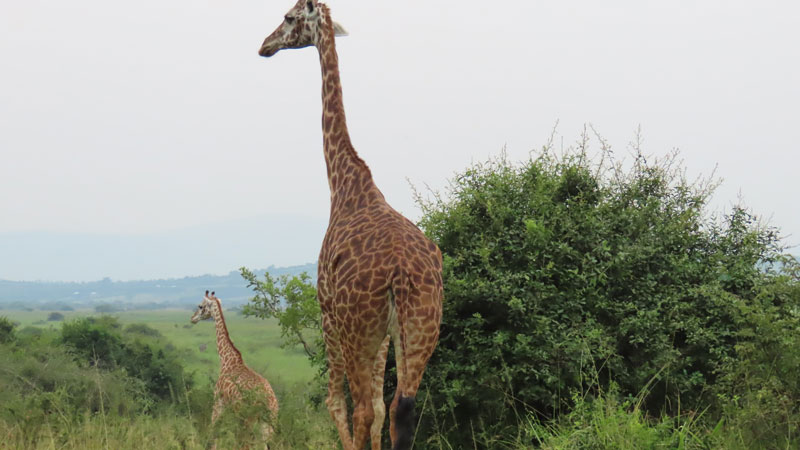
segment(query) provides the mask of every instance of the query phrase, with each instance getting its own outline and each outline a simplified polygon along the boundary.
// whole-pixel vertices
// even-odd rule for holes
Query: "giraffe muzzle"
[[[265,44],[260,48],[259,52],[258,52],[260,56],[265,57],[270,57],[277,53],[279,49],[280,48],[270,46]]]

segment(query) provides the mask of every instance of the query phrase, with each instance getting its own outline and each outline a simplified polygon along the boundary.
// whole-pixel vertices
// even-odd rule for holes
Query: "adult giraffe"
[[[334,35],[345,34],[341,26],[331,20],[329,8],[316,0],[299,0],[285,16],[282,24],[266,38],[259,51],[260,56],[269,57],[283,49],[317,46],[322,73],[323,115],[322,119],[323,145],[331,197],[329,224],[318,260],[318,297],[321,307],[329,371],[329,391],[326,403],[337,428],[345,450],[362,450],[369,433],[373,450],[380,449],[380,438],[385,412],[383,400],[383,380],[390,335],[394,342],[398,373],[397,389],[390,408],[390,432],[393,449],[409,449],[413,441],[415,397],[426,365],[438,341],[442,302],[442,253],[415,225],[392,208],[374,183],[370,170],[352,146],[346,125]],[[349,429],[343,385],[346,374],[354,404],[352,436]]]

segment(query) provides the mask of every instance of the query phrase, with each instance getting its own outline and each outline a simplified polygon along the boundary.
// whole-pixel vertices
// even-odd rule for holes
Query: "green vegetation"
[[[117,347],[130,343],[114,333],[115,320],[105,318],[92,323],[87,320],[63,324],[61,335],[51,328],[41,333],[20,333],[14,341],[0,346],[0,383],[3,387],[0,397],[0,421],[7,430],[6,436],[18,447],[35,447],[44,437],[41,432],[47,428],[51,433],[69,434],[71,430],[79,428],[90,418],[96,416],[132,419],[168,404],[180,405],[178,399],[166,401],[149,391],[148,384],[152,380],[145,377],[143,373],[131,375],[124,368],[131,365],[125,352],[113,352]],[[67,345],[65,337],[81,329],[89,331],[90,338],[82,341],[72,340]],[[102,355],[103,360],[94,359],[92,363],[87,362],[85,355],[90,352]],[[96,345],[101,339],[112,336],[111,345],[101,346]],[[148,346],[151,352],[158,350]]]
[[[251,411],[245,408],[225,414],[215,428],[210,426],[214,382],[219,371],[213,323],[207,322],[188,326],[189,311],[124,312],[119,318],[104,316],[84,316],[85,312],[74,312],[57,328],[43,319],[48,313],[7,311],[23,324],[21,330],[7,317],[0,318],[0,386],[0,448],[138,448],[149,443],[151,448],[207,448],[213,439],[220,448],[238,448],[258,437],[257,430],[249,430],[243,420]],[[306,386],[314,374],[301,349],[280,349],[280,328],[273,320],[257,321],[229,313],[227,320],[234,338],[247,361],[269,379],[279,398],[281,407],[272,448],[282,449],[330,447],[336,438],[324,408],[308,407]],[[258,360],[252,350],[257,347],[260,354],[282,356]],[[199,340],[207,346],[203,352],[195,343]],[[275,360],[290,362],[284,365],[276,364]],[[182,338],[172,342],[170,336]]]
[[[256,295],[244,306],[242,311],[245,316],[253,316],[265,319],[276,319],[281,329],[282,347],[289,348],[301,345],[311,363],[320,373],[324,371],[326,366],[321,320],[321,310],[316,294],[316,289],[311,283],[311,278],[305,271],[298,276],[283,275],[275,279],[268,273],[264,273],[264,281],[259,281],[255,273],[244,267],[240,269],[242,277],[248,282],[248,286]]]
[[[15,326],[7,317],[0,316],[0,343],[12,342],[15,338],[14,330]]]
[[[546,150],[541,157],[517,165],[501,159],[469,168],[453,180],[448,196],[435,195],[433,202],[423,202],[422,228],[440,245],[444,255],[445,305],[440,344],[428,367],[418,399],[420,421],[415,448],[784,448],[800,445],[796,432],[800,419],[800,264],[783,247],[777,230],[762,224],[745,207],[734,206],[729,214],[714,216],[705,211],[714,186],[711,181],[688,183],[674,157],[649,162],[640,154],[629,168],[610,163],[611,153],[595,164],[581,150],[558,157]],[[282,321],[285,336],[309,331],[301,324],[318,324],[318,310],[308,306],[312,291],[296,286],[304,280],[267,278],[262,283],[243,270],[256,296],[247,309]],[[391,359],[386,376],[388,402],[395,382]],[[285,291],[294,282],[293,294]]]
[[[711,216],[705,211],[713,185],[687,182],[673,156],[665,160],[649,162],[640,154],[629,169],[610,163],[611,153],[595,164],[580,150],[558,158],[547,150],[539,157],[515,166],[503,158],[470,168],[455,177],[448,195],[423,203],[422,229],[438,243],[444,255],[445,302],[440,343],[429,365],[418,402],[427,400],[427,416],[416,440],[462,448],[500,445],[532,423],[547,423],[559,432],[587,426],[597,432],[598,420],[625,420],[625,426],[639,426],[652,436],[647,439],[673,449],[675,427],[694,428],[704,445],[714,446],[705,439],[721,423],[718,433],[734,435],[739,448],[785,448],[800,445],[796,431],[800,422],[800,297],[798,261],[784,252],[777,230],[764,225],[746,209],[737,205],[726,216]],[[591,437],[572,448],[635,448],[621,441],[604,443]],[[684,411],[697,411],[691,424],[684,423]]]
[[[139,310],[114,313],[125,334],[147,336],[162,347],[176,351],[178,358],[197,383],[209,383],[217,377],[219,366],[213,322],[207,321],[193,325],[188,322],[193,310]],[[259,320],[244,317],[235,310],[226,310],[226,320],[232,340],[243,354],[248,365],[271,380],[281,379],[288,383],[299,381],[306,382],[315,377],[316,371],[309,364],[301,347],[284,348],[279,325],[275,319]],[[19,323],[15,334],[51,332],[58,333],[61,329],[61,323],[47,322],[48,311],[4,311],[10,318]],[[98,317],[92,311],[78,311],[64,312],[66,323],[91,315]],[[0,322],[0,336],[2,336],[2,326]]]
[[[47,320],[50,321],[61,321],[64,319],[64,315],[58,312],[53,312],[48,315]]]
[[[89,317],[79,319],[63,324],[61,331],[61,342],[78,362],[108,370],[123,368],[126,374],[141,381],[146,391],[156,400],[164,400],[174,397],[175,393],[190,389],[192,383],[184,375],[184,368],[178,361],[177,355],[169,348],[160,348],[147,341],[145,335],[155,336],[155,330],[150,331],[146,325],[138,325],[131,334],[131,327],[126,328],[127,333],[121,333],[121,326],[116,319],[107,316],[98,318]]]

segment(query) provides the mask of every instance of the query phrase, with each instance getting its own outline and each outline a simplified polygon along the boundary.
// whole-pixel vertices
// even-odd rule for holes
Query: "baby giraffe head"
[[[216,307],[215,296],[215,292],[211,292],[210,296],[208,292],[210,291],[206,290],[204,298],[193,315],[190,320],[194,325],[201,320],[205,320],[213,318],[212,309]]]
[[[264,41],[259,51],[259,55],[269,57],[283,49],[294,49],[317,45],[325,30],[326,22],[329,18],[328,9],[326,5],[315,0],[299,0],[284,17],[284,21]],[[342,26],[337,23],[331,21],[336,36],[343,36],[348,35]]]

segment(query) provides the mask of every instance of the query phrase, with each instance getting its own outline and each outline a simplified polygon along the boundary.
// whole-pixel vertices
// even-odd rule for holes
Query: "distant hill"
[[[37,282],[0,280],[0,309],[18,309],[63,310],[93,308],[103,312],[134,309],[155,309],[173,307],[184,307],[197,304],[206,290],[212,290],[229,305],[242,305],[252,296],[252,291],[248,290],[244,279],[235,271],[225,275],[211,275],[138,281],[115,281],[109,278],[90,282]],[[304,265],[277,268],[273,267],[255,272],[261,277],[267,271],[275,277],[284,274],[295,275],[306,272],[315,280],[316,276],[316,264],[310,263]]]

